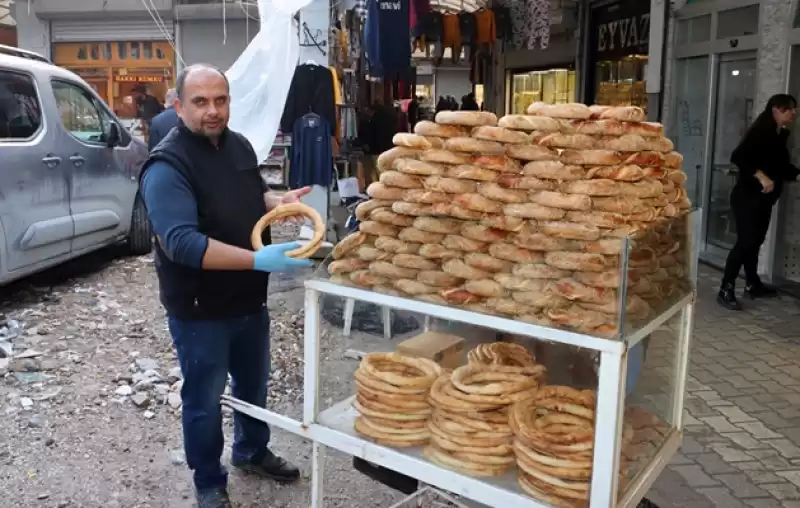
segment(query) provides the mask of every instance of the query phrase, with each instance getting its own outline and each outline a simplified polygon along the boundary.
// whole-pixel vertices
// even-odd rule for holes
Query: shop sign
[[[597,60],[612,60],[632,54],[646,54],[649,43],[650,27],[650,3],[640,0],[629,0],[595,9],[592,14],[594,46],[597,56]]]
[[[114,77],[117,82],[136,83],[159,83],[163,82],[163,76],[152,75],[148,76],[126,75],[118,75]]]

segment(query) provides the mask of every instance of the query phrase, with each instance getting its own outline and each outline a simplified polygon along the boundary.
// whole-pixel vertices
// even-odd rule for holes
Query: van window
[[[84,89],[72,83],[53,80],[52,86],[62,125],[72,135],[83,142],[96,143],[103,143],[105,138],[102,118],[94,103],[93,97]]]
[[[41,107],[32,77],[19,73],[4,70],[0,70],[0,141],[15,140],[23,140],[33,137],[38,131],[42,124]]]

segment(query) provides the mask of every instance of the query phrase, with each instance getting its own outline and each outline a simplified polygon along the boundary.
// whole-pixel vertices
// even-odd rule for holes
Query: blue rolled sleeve
[[[168,163],[159,160],[149,167],[143,178],[141,193],[155,234],[160,246],[171,261],[194,268],[201,268],[204,255],[208,245],[208,237],[198,230],[198,219],[197,202],[190,185],[184,176]]]

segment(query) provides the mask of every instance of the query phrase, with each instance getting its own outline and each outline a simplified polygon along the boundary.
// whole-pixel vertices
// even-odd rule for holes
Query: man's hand
[[[268,192],[264,194],[264,198],[267,209],[269,211],[280,205],[296,203],[301,202],[301,198],[311,192],[311,186],[307,186],[302,188],[286,192],[282,194],[278,194],[274,192]],[[294,222],[303,221],[304,217],[297,216],[284,218],[281,222]]]

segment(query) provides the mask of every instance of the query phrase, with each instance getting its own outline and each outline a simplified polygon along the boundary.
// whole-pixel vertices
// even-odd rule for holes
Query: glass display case
[[[647,55],[630,55],[618,60],[605,60],[597,62],[595,66],[595,103],[604,105],[617,106],[637,106],[647,110],[647,100],[645,84],[646,67],[648,59]]]
[[[582,327],[580,315],[567,322],[545,324],[359,288],[330,278],[324,265],[305,285],[303,419],[299,420],[225,396],[222,404],[313,441],[311,507],[323,507],[325,450],[329,447],[464,498],[492,507],[523,508],[575,505],[599,508],[636,507],[682,442],[684,396],[696,285],[699,214],[695,211],[658,224],[636,236],[621,238],[614,288],[619,303],[603,311],[621,325],[610,335]],[[351,350],[353,337],[345,338],[344,326],[362,334],[364,352]],[[629,305],[634,297],[649,302],[646,314]],[[353,311],[358,314],[359,326],[353,325]]]
[[[576,74],[574,69],[568,67],[510,73],[510,95],[509,114],[525,114],[529,105],[535,102],[544,102],[550,104],[558,104],[575,102],[576,94]]]

